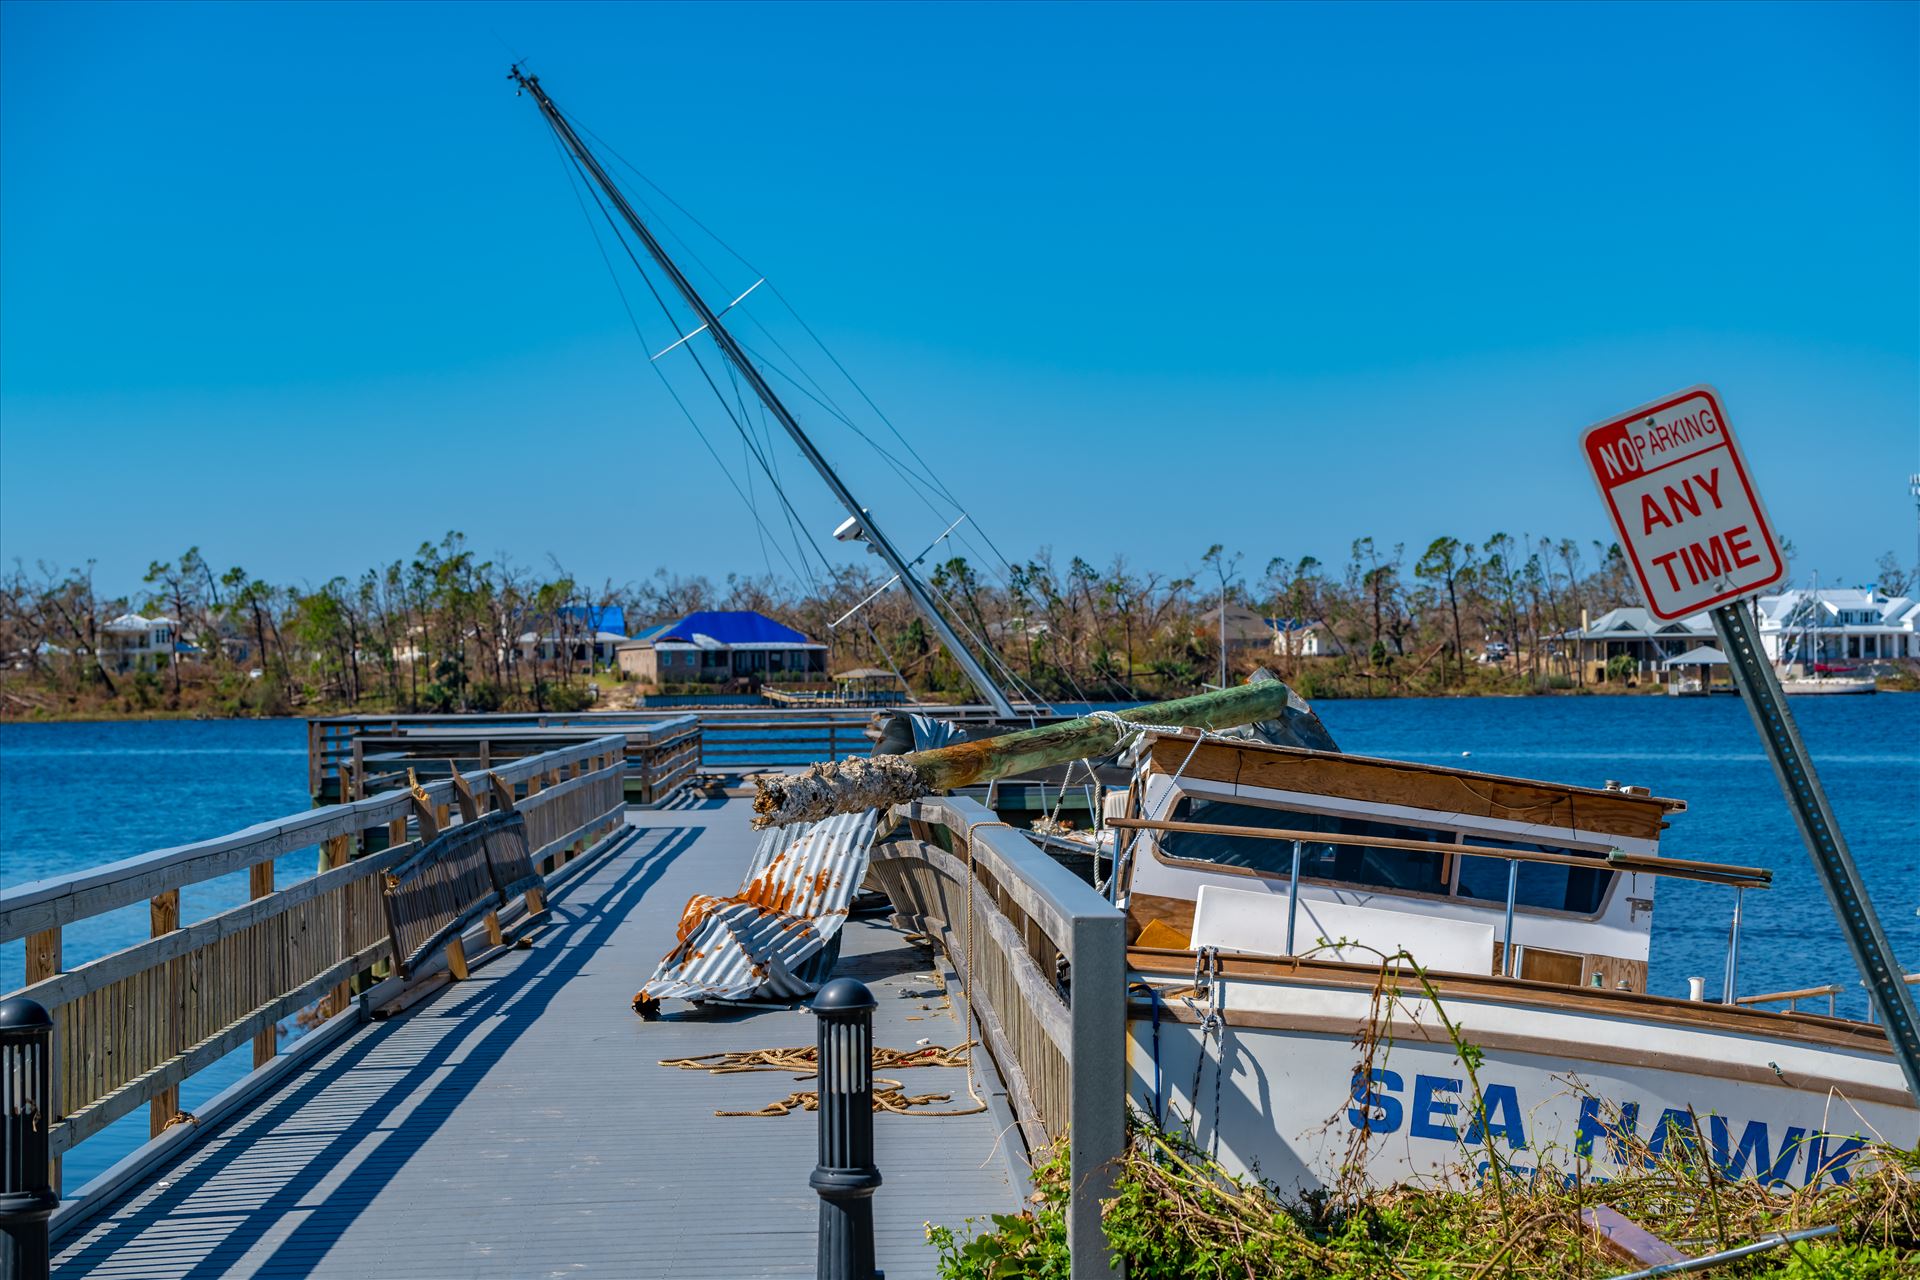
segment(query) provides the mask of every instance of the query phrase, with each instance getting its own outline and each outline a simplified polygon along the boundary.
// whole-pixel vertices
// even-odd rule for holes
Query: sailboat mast
[[[838,476],[736,340],[682,272],[541,87],[537,76],[524,75],[516,65],[509,76],[532,97],[550,127],[606,194],[612,204],[718,344],[725,358],[735,367],[770,413],[776,418],[861,529],[867,542],[891,567],[924,619],[934,629],[972,684],[998,716],[1011,719],[1017,715],[1009,699],[952,628],[902,556]]]

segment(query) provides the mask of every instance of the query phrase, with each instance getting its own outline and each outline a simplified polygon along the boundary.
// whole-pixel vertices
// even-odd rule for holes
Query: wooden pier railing
[[[1100,1225],[1099,1200],[1110,1195],[1114,1164],[1123,1151],[1126,1097],[1125,937],[1122,914],[1102,896],[977,802],[959,796],[919,800],[907,808],[909,836],[878,844],[871,867],[903,922],[940,942],[965,985],[977,1028],[1009,1088],[1010,1102],[1030,1150],[1063,1138],[1070,1142],[1071,1190],[1069,1229],[1073,1278],[1111,1275]]]
[[[25,939],[25,987],[16,992],[44,1005],[55,1018],[55,1157],[146,1103],[154,1137],[177,1120],[179,1083],[251,1041],[256,1068],[275,1056],[279,1021],[328,997],[334,1013],[347,1006],[349,981],[390,960],[391,945],[380,901],[381,876],[420,847],[407,826],[414,798],[402,788],[252,826],[225,836],[141,855],[66,878],[28,883],[0,893],[0,942]],[[525,818],[534,866],[549,873],[624,823],[628,739],[616,734],[567,743],[492,766]],[[69,969],[62,964],[62,932],[83,920],[144,902],[150,907],[150,940]],[[252,900],[197,922],[182,921],[181,888],[246,871]],[[319,872],[284,889],[274,886],[275,860],[308,848],[317,850]],[[424,784],[440,827],[457,817],[455,786],[451,779]],[[483,784],[475,790],[483,811],[491,793]]]
[[[368,757],[407,749],[404,742],[437,734],[468,742],[471,750],[460,766],[479,765],[483,743],[491,760],[514,749],[513,743],[537,742],[539,735],[624,733],[628,741],[630,799],[652,804],[695,773],[739,773],[798,767],[814,761],[869,754],[874,708],[806,707],[664,709],[554,713],[508,713],[323,717],[309,721],[309,785],[316,802],[327,803],[371,793],[380,777],[381,763]],[[967,706],[914,707],[949,720],[985,720],[986,708]]]
[[[588,713],[358,716],[319,718],[308,721],[309,790],[316,803],[337,803],[386,789],[411,766],[434,768],[445,774],[445,761],[452,758],[464,772],[483,770],[521,756],[618,733],[625,736],[630,801],[643,804],[657,803],[698,772],[701,720],[687,713],[649,712],[592,712]]]

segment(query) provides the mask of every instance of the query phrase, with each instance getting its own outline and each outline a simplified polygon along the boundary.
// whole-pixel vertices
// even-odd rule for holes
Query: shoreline
[[[271,714],[218,713],[197,709],[152,709],[132,714],[119,709],[27,715],[0,712],[0,725],[25,725],[267,721],[298,721],[358,714],[371,716],[429,714],[391,709],[392,708],[319,708],[303,713]],[[1473,700],[1519,700],[1574,697],[1655,698],[1669,696],[1662,685],[1623,687],[1607,685],[1579,687],[1569,689],[1371,692],[1319,691],[1310,696],[1302,694],[1310,704],[1356,701]],[[1883,678],[1876,694],[1920,694],[1920,682]],[[1139,705],[1124,699],[1093,700],[1089,705]],[[601,707],[588,710],[624,711],[648,708]],[[698,711],[698,706],[679,708],[653,708],[664,713],[671,710]],[[541,711],[529,710],[507,714],[540,715]],[[1140,698],[1144,702],[1173,694]],[[915,704],[902,704],[908,710]]]

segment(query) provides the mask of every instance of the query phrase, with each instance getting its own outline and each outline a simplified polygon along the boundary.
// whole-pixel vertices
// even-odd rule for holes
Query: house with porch
[[[1920,602],[1906,597],[1890,597],[1872,588],[1823,588],[1819,590],[1792,590],[1755,599],[1752,604],[1763,649],[1772,662],[1792,673],[1813,661],[1834,666],[1920,656]],[[1632,659],[1636,677],[1660,678],[1670,660],[1702,645],[1718,645],[1709,615],[1704,612],[1673,622],[1660,622],[1639,606],[1615,608],[1555,638],[1572,649],[1576,664],[1588,683],[1604,679],[1608,662],[1622,654]]]
[[[184,646],[180,638],[177,620],[167,617],[147,617],[127,612],[102,624],[98,629],[98,648],[102,666],[118,675],[133,671],[156,671],[165,669],[178,661],[183,649],[191,651],[193,646]]]
[[[1582,626],[1553,637],[1569,650],[1584,683],[1604,682],[1610,662],[1622,656],[1631,659],[1636,679],[1659,679],[1664,674],[1666,662],[1704,644],[1714,643],[1714,630],[1705,612],[1672,622],[1661,622],[1641,606],[1622,606],[1589,620],[1583,611]]]
[[[1902,596],[1889,596],[1870,587],[1789,591],[1757,600],[1757,618],[1762,643],[1771,660],[1797,670],[1809,663],[1844,665],[1883,660],[1920,658],[1920,601]]]
[[[804,634],[755,611],[695,611],[675,622],[650,627],[616,647],[615,657],[621,670],[640,682],[654,685],[745,682],[751,685],[790,681],[824,681],[827,668],[827,646],[810,640]]]

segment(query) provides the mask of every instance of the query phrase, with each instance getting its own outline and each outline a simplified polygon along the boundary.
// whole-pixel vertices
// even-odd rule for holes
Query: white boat
[[[1812,675],[1782,678],[1780,682],[1783,692],[1790,695],[1858,695],[1877,693],[1877,682],[1871,677],[1858,677],[1817,673]]]
[[[1605,1177],[1680,1140],[1709,1155],[1726,1175],[1798,1184],[1848,1179],[1866,1138],[1920,1142],[1920,1116],[1881,1028],[1827,1015],[1735,1002],[1739,896],[1770,882],[1763,870],[1662,857],[1659,836],[1685,804],[1629,788],[1581,788],[1423,765],[1248,743],[1161,736],[1145,750],[1119,828],[1132,834],[1114,884],[1129,917],[1129,1076],[1134,1105],[1192,1137],[1234,1171],[1254,1172],[1297,1194],[1331,1186],[1349,1169],[1376,1183],[1502,1166],[1563,1177]],[[1731,889],[1735,921],[1718,1004],[1646,991],[1656,883],[1667,876],[1719,883]]]

